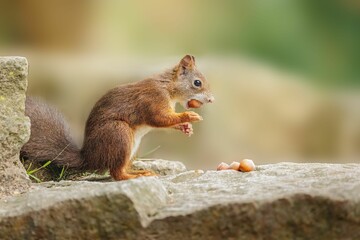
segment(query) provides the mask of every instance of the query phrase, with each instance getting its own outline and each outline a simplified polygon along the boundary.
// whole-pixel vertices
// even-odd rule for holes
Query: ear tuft
[[[185,68],[190,69],[188,68],[193,68],[195,65],[195,60],[194,56],[188,55],[187,55],[183,57],[180,62],[180,65]]]

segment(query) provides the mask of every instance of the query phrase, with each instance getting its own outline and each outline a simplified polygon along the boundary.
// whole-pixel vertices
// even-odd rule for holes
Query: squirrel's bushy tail
[[[41,162],[50,160],[53,163],[58,166],[66,166],[73,168],[80,169],[84,167],[84,161],[82,160],[79,147],[75,144],[69,132],[69,129],[61,113],[51,106],[38,99],[30,97],[27,97],[25,111],[31,122],[31,133],[29,141],[21,148],[21,157],[34,161]]]

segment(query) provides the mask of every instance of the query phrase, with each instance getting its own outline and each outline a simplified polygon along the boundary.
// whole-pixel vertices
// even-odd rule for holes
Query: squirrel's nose
[[[211,97],[207,97],[209,98],[207,99],[209,103],[213,103],[215,100],[215,99],[212,95]]]

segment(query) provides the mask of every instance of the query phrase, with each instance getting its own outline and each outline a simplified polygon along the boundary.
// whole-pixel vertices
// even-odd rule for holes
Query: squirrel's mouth
[[[188,99],[181,104],[187,109],[192,108],[199,108],[206,103],[213,103],[215,99],[214,98],[210,93],[210,95],[201,93],[203,94],[197,94],[192,96]]]

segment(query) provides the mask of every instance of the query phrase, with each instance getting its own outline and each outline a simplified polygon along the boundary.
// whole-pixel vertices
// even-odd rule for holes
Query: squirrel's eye
[[[202,83],[200,80],[195,80],[194,82],[194,86],[199,87],[201,87]]]

